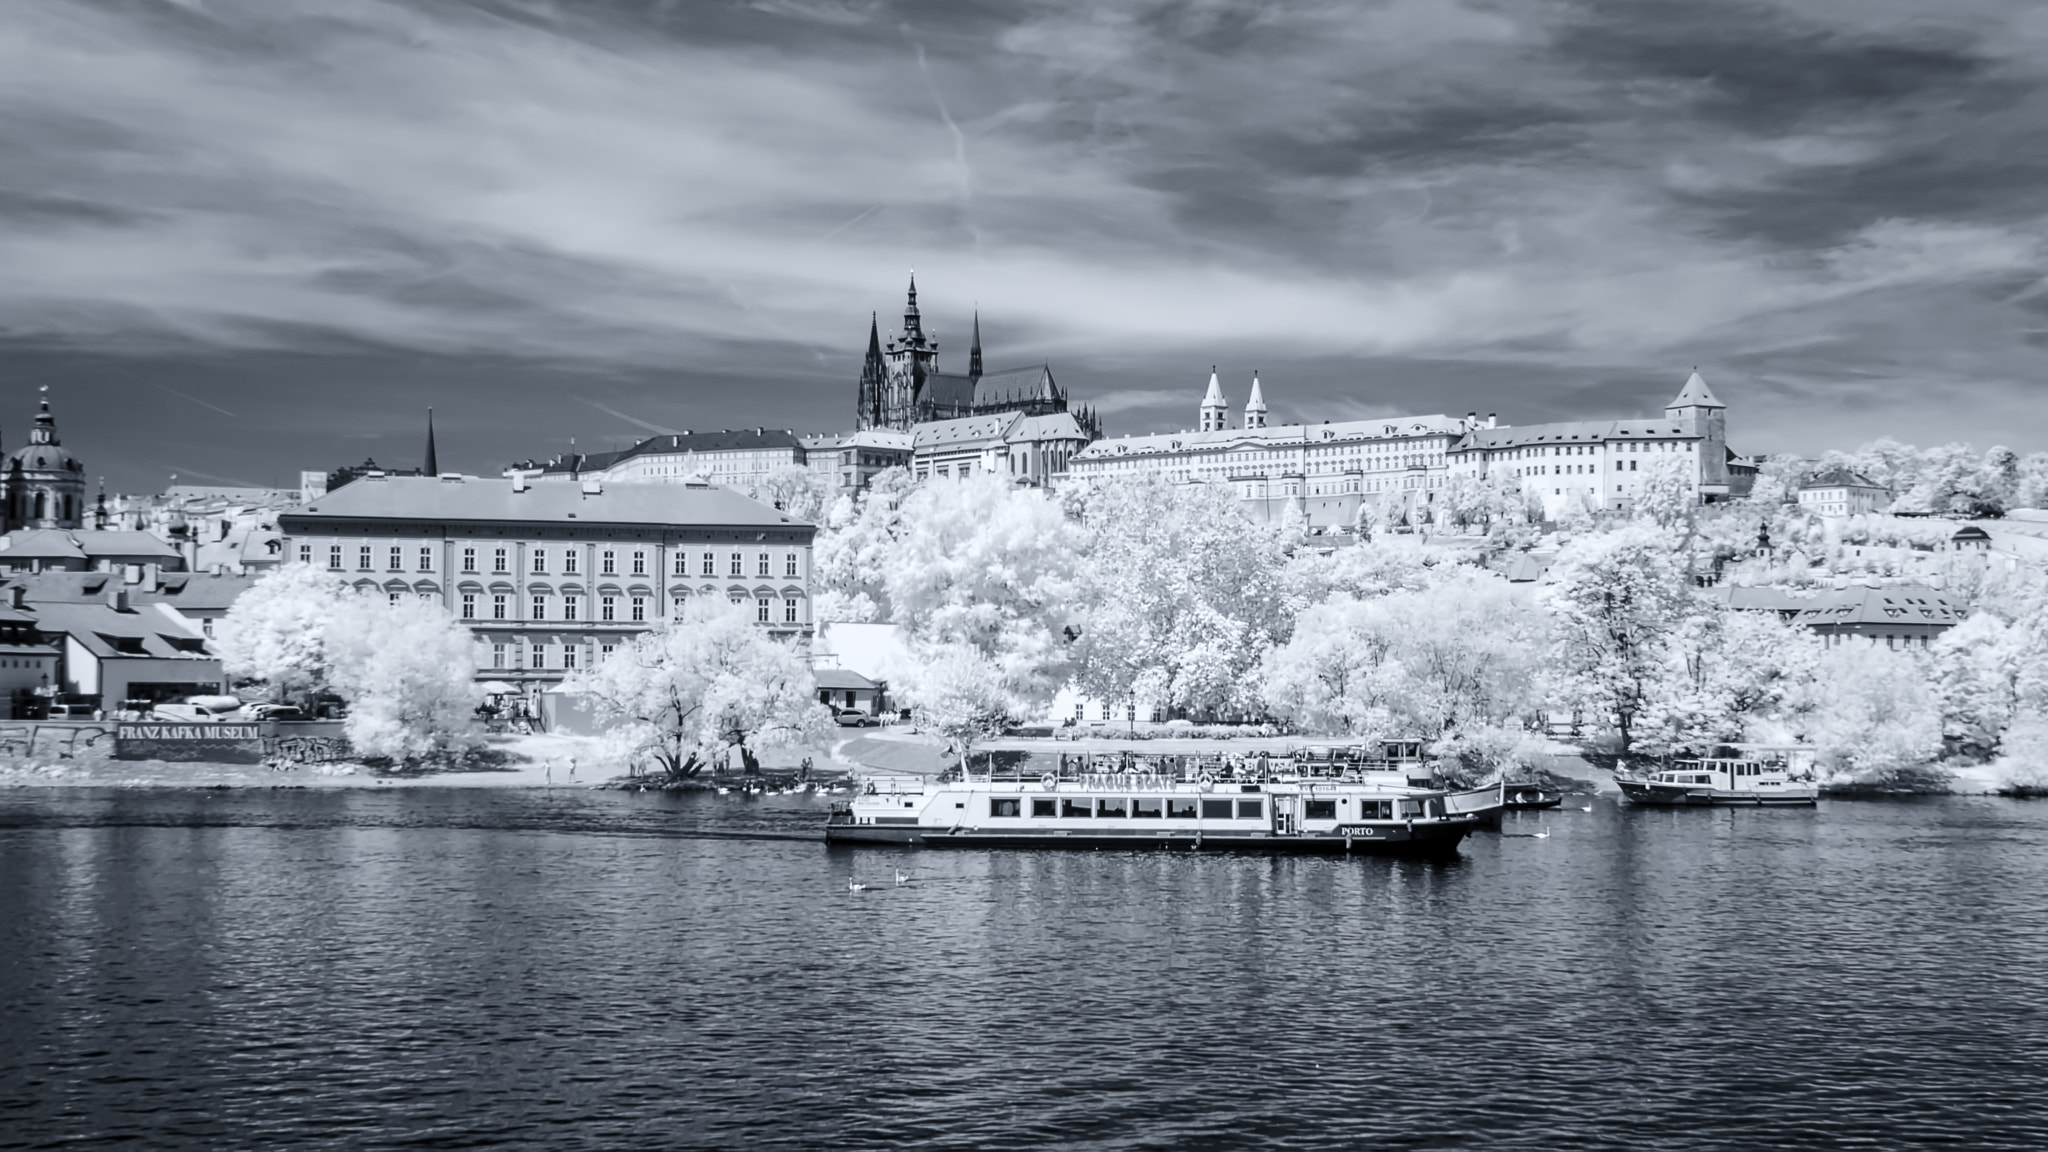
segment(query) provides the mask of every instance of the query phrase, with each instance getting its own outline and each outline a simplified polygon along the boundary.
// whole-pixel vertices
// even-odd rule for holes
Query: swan
[[[849,892],[858,892],[866,890],[867,885],[862,883],[856,883],[850,876],[847,882],[847,888]]]
[[[911,878],[898,868],[895,873],[895,883],[900,886],[908,882]]]
[[[1551,835],[1550,831],[1546,829],[1532,834],[1533,838],[1547,838]]]
[[[1583,812],[1592,812],[1594,806],[1590,803],[1580,807],[1579,810]]]

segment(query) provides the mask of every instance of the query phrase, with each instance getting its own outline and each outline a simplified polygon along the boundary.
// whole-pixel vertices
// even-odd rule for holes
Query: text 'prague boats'
[[[1119,755],[1061,755],[1058,766],[1038,773],[988,763],[934,779],[878,777],[865,780],[855,800],[836,804],[825,829],[828,842],[933,847],[1055,847],[1127,850],[1157,848],[1305,853],[1452,854],[1466,835],[1497,820],[1504,798],[1499,784],[1468,791],[1441,790],[1415,783],[1416,762],[1253,758],[1229,763],[1216,757]]]
[[[1636,804],[1659,806],[1811,806],[1817,804],[1818,790],[1810,768],[1798,769],[1793,760],[1803,755],[1810,756],[1812,750],[1803,746],[1725,746],[1715,750],[1725,755],[1676,760],[1643,775],[1618,770],[1615,780],[1626,798]]]

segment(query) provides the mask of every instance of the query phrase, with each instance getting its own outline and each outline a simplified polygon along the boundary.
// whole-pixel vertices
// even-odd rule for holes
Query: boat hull
[[[1768,791],[1725,790],[1706,785],[1680,785],[1618,778],[1617,783],[1628,800],[1637,805],[1672,807],[1694,806],[1713,807],[1808,807],[1817,804],[1818,789],[1810,787],[1790,787]]]
[[[1455,855],[1462,840],[1483,823],[1476,818],[1408,827],[1369,826],[1352,829],[1348,835],[1328,833],[1281,835],[1263,832],[1213,833],[1129,831],[1117,832],[980,830],[844,824],[827,824],[827,843],[850,845],[883,845],[940,849],[982,849],[1005,848],[1134,851],[1230,851],[1292,854],[1438,856]]]

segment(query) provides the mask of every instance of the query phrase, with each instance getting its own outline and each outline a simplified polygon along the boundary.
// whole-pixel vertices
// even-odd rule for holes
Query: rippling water
[[[2048,1145],[2043,969],[2048,950],[2048,805],[1965,798],[1905,803],[1825,803],[1816,811],[1568,810],[1520,817],[1448,863],[1153,853],[954,853],[828,848],[813,839],[823,804],[805,800],[420,789],[285,792],[13,791],[0,794],[0,1144],[258,1147],[1073,1147],[2040,1148]]]

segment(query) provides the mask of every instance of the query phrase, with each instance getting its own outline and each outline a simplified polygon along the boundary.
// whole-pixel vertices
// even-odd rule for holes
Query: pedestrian
[[[571,755],[568,760],[568,777],[573,780],[576,776],[577,760],[575,756]]]
[[[546,782],[551,785],[552,781],[552,760],[547,758],[544,762],[544,770]]]

